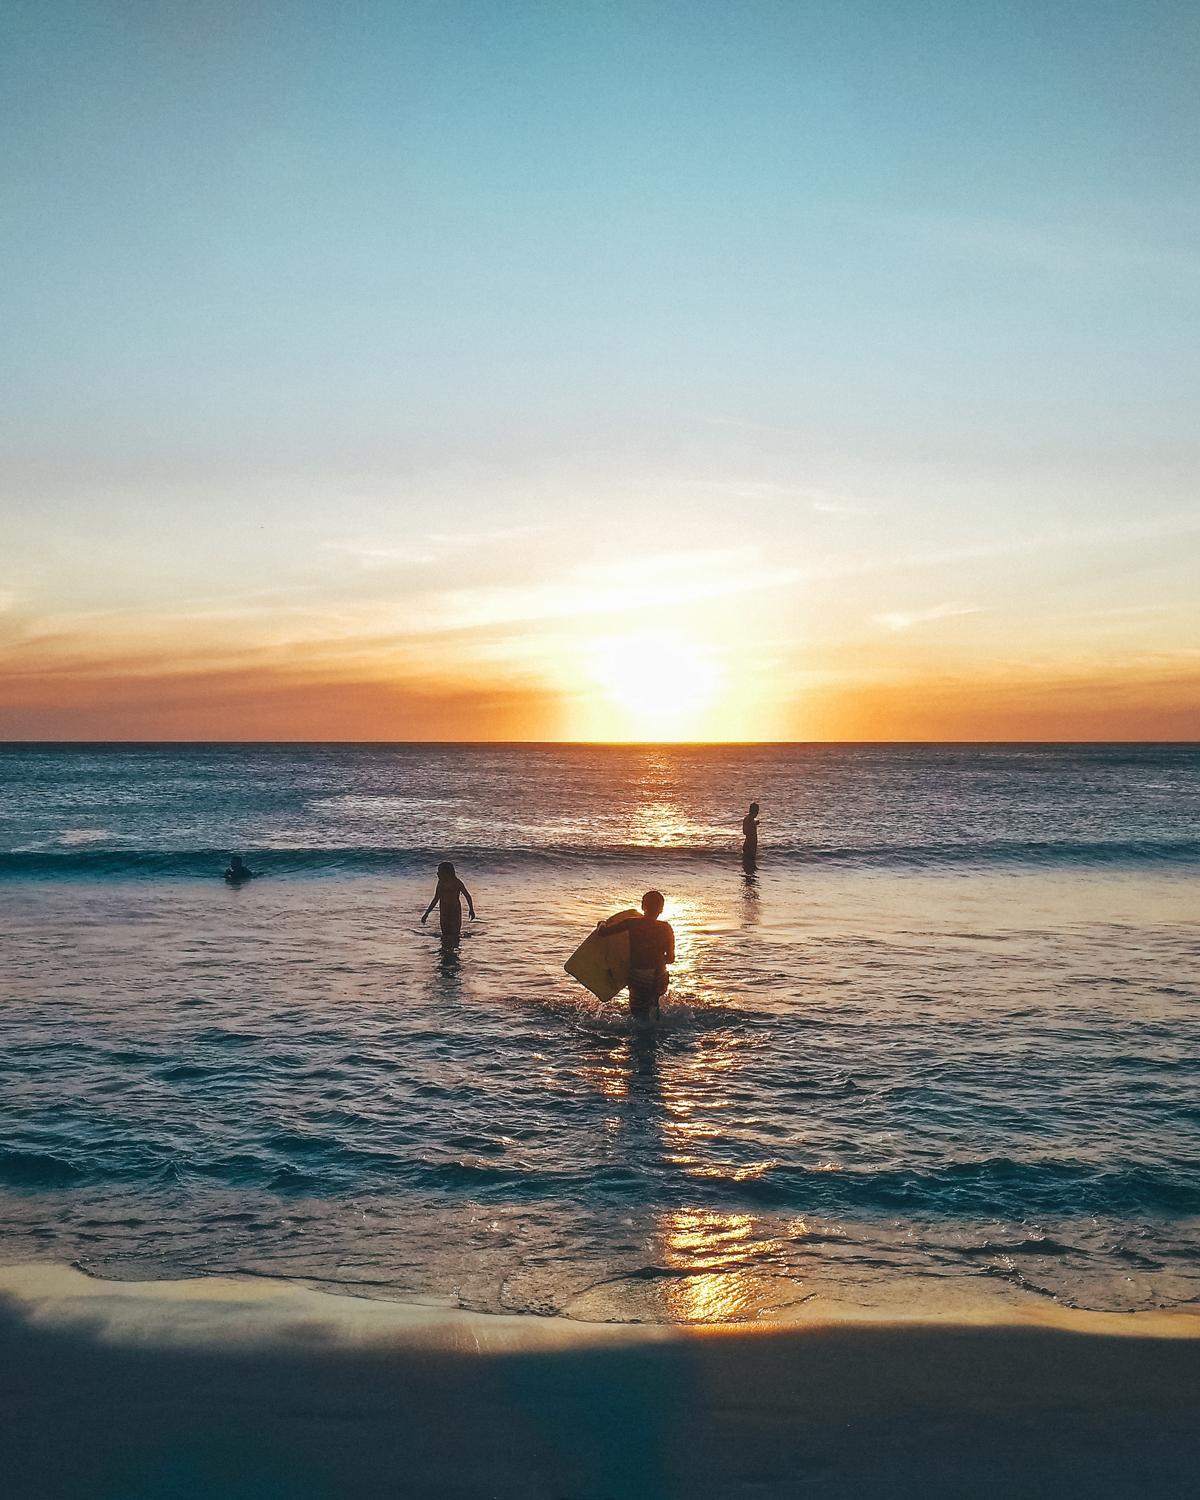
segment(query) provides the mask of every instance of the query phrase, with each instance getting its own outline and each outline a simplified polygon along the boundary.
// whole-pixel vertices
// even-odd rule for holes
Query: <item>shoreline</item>
[[[354,1292],[346,1284],[333,1291],[306,1279],[244,1273],[129,1280],[107,1277],[78,1265],[52,1261],[0,1262],[0,1307],[33,1325],[60,1328],[85,1325],[116,1343],[128,1336],[177,1346],[227,1343],[236,1318],[240,1342],[286,1338],[295,1327],[325,1327],[329,1339],[420,1348],[455,1347],[465,1339],[476,1349],[558,1348],[591,1342],[634,1343],[693,1337],[792,1335],[844,1327],[1042,1329],[1068,1334],[1107,1337],[1200,1340],[1200,1304],[1113,1312],[1069,1307],[1037,1294],[1014,1297],[1010,1290],[972,1288],[973,1294],[923,1302],[852,1303],[845,1300],[804,1301],[776,1315],[748,1320],[593,1319],[567,1314],[507,1313],[466,1309],[442,1297],[394,1297]]]
[[[904,1496],[1182,1496],[1200,1463],[1200,1312],[1079,1314],[1059,1308],[981,1309],[976,1314],[818,1315],[765,1325],[588,1324],[339,1295],[265,1278],[133,1283],[103,1281],[62,1265],[0,1266],[0,1408],[12,1494],[22,1500],[105,1500],[109,1497],[332,1500],[381,1495],[453,1497],[457,1500],[623,1500],[627,1497]]]

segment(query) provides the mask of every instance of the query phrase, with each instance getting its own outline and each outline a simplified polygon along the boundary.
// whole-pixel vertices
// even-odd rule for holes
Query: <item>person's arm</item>
[[[664,961],[667,965],[674,964],[676,955],[675,952],[675,938],[672,926],[668,923],[664,924],[666,931],[666,949]]]
[[[469,919],[474,920],[476,916],[471,895],[469,891],[463,882],[459,881],[459,888],[461,893],[466,899],[468,905]]]
[[[436,887],[434,894],[421,919],[422,925],[426,922],[429,915],[438,901],[439,891]]]
[[[603,919],[597,925],[596,931],[605,933],[607,935],[614,935],[628,930],[638,918],[626,918],[616,922],[611,919]]]

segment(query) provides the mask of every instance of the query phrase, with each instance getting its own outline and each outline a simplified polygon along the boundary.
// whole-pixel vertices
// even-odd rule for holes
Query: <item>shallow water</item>
[[[5,1258],[73,1258],[105,1275],[162,1276],[236,1270],[295,1276],[375,1294],[444,1298],[467,1306],[611,1318],[721,1319],[771,1316],[809,1298],[871,1305],[901,1287],[911,1300],[982,1286],[1034,1290],[1088,1308],[1170,1306],[1200,1297],[1200,754],[1192,747],[775,747],[711,749],[275,748],[10,752],[0,755],[4,995],[0,1018],[0,1220]],[[632,1034],[620,1006],[599,1006],[560,967],[597,916],[627,905],[652,881],[666,890],[680,955],[661,1031]],[[454,954],[419,924],[437,857],[455,857],[481,913]],[[761,868],[748,878],[737,861],[735,831],[750,795],[764,802]],[[231,847],[268,875],[237,891],[216,878]]]

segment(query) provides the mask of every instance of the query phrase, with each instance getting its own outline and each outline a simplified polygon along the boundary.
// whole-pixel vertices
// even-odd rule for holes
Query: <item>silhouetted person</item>
[[[249,869],[244,863],[241,856],[236,854],[231,856],[229,865],[224,872],[223,880],[232,885],[239,885],[254,877],[256,873]]]
[[[439,908],[439,924],[443,943],[456,943],[461,935],[462,921],[461,898],[465,896],[471,921],[476,919],[472,898],[464,883],[457,877],[453,863],[447,861],[439,864],[435,892],[421,919],[423,925],[436,904]]]
[[[675,962],[675,937],[671,925],[659,919],[665,903],[663,895],[655,889],[644,894],[641,903],[643,915],[618,921],[600,922],[598,929],[610,933],[628,932],[630,945],[630,970],[629,989],[631,1017],[639,1021],[658,1020],[660,999],[666,993],[670,982],[667,966]]]
[[[758,822],[759,806],[758,802],[752,802],[742,825],[743,839],[742,854],[743,862],[748,868],[752,868],[756,864],[758,848]]]

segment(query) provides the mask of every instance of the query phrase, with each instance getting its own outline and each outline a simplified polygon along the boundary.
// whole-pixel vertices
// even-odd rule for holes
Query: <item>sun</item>
[[[700,737],[705,733],[707,716],[715,703],[721,672],[711,653],[695,641],[681,635],[665,633],[640,633],[592,641],[588,649],[588,674],[601,691],[608,713],[601,716],[608,728],[603,737],[617,739],[673,740]]]

